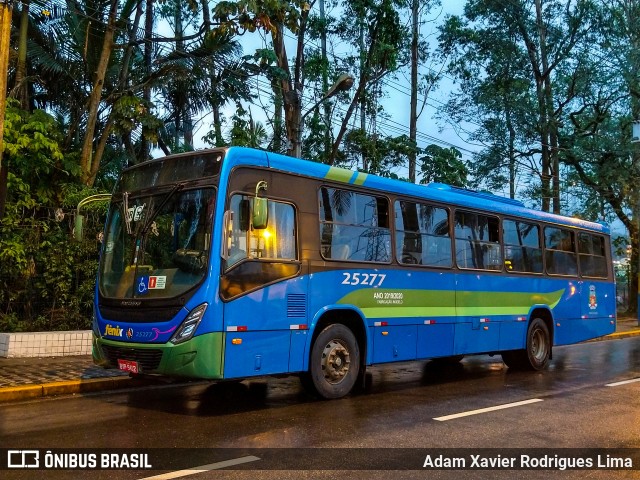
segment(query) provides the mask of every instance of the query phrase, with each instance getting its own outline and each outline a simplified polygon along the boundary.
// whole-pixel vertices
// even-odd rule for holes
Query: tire
[[[509,351],[501,353],[504,363],[510,368],[524,370],[530,370],[539,371],[544,369],[548,366],[551,355],[551,337],[546,323],[540,318],[534,318],[528,327],[526,343],[526,349]]]
[[[310,358],[309,372],[301,377],[303,386],[326,399],[336,399],[347,395],[355,385],[360,369],[360,355],[358,343],[352,331],[343,324],[332,324],[323,329],[316,339],[312,347]]]

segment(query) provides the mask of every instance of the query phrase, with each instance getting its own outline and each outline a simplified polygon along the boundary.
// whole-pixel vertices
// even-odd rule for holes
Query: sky
[[[444,77],[438,89],[430,94],[426,107],[418,121],[418,140],[420,146],[425,147],[433,142],[444,147],[453,146],[460,150],[465,160],[471,160],[472,152],[478,148],[468,143],[456,133],[454,127],[435,121],[436,109],[446,102],[450,91],[454,88],[450,79]],[[390,76],[385,79],[385,89],[388,93],[388,97],[381,101],[385,111],[389,115],[388,119],[377,119],[377,129],[382,135],[397,136],[409,133],[409,80],[407,71],[398,73],[394,78]],[[430,21],[423,28],[430,38],[435,41],[435,30],[437,25],[442,23],[447,15],[462,13],[464,0],[443,0],[443,6],[433,9],[427,17]],[[239,39],[245,54],[251,54],[258,48],[270,47],[270,41],[257,33],[243,35]],[[210,115],[196,122],[196,138],[204,136],[212,129]],[[270,93],[263,79],[255,87],[260,90],[263,103],[270,103]],[[287,42],[287,51],[291,60],[295,51],[295,37],[288,32],[285,37]],[[303,112],[315,103],[316,98],[311,98],[312,93],[308,88],[303,95]],[[267,123],[258,104],[257,105],[250,108],[252,115],[256,120]],[[235,112],[235,105],[228,105],[224,114],[229,119]],[[338,56],[347,52],[341,52],[339,46],[334,46],[334,54]],[[409,176],[404,168],[394,173],[403,176]],[[202,142],[195,144],[197,148],[208,146]],[[426,68],[439,68],[439,64],[423,68],[426,73]],[[328,16],[336,12],[327,11]],[[339,122],[338,115],[334,121]]]

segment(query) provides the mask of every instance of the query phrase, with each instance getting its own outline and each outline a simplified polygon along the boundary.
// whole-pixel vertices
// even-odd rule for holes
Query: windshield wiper
[[[129,217],[129,213],[128,202],[129,192],[124,191],[126,192],[123,192],[123,201],[124,219],[126,227],[127,234],[130,235],[132,234],[131,225],[131,218]]]

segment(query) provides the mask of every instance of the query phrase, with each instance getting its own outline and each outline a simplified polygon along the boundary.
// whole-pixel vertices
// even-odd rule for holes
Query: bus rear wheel
[[[548,327],[544,321],[540,318],[535,318],[530,324],[527,333],[526,349],[522,350],[516,350],[504,352],[501,354],[504,362],[509,368],[539,371],[545,369],[548,365],[551,355],[551,339]]]
[[[322,330],[312,346],[309,371],[303,379],[303,386],[310,388],[313,392],[326,399],[335,399],[347,395],[355,385],[360,368],[360,354],[357,341],[352,331],[343,324],[332,324]]]

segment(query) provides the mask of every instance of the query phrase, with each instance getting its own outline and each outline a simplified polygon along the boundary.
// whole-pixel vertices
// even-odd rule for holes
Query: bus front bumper
[[[119,360],[136,369],[136,373],[207,379],[223,379],[223,366],[224,333],[220,332],[214,332],[197,336],[185,342],[175,345],[170,342],[162,344],[153,344],[122,342],[100,338],[93,334],[92,352],[93,362],[106,368],[119,368]]]

